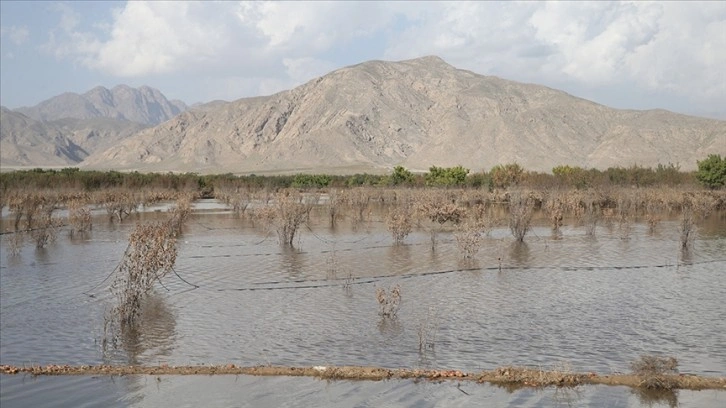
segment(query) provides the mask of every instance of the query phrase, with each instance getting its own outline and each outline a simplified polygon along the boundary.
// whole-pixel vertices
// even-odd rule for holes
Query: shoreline
[[[405,379],[440,381],[450,380],[467,381],[524,388],[561,387],[573,387],[584,385],[626,386],[631,388],[655,390],[726,390],[726,377],[711,377],[688,374],[655,374],[651,375],[631,374],[616,374],[576,373],[565,371],[548,371],[524,367],[502,367],[489,371],[470,373],[457,370],[415,369],[354,366],[315,366],[305,367],[283,366],[253,366],[245,367],[232,364],[221,365],[171,366],[162,364],[158,366],[84,365],[77,366],[65,365],[25,366],[0,365],[0,374],[13,375],[27,374],[35,376],[84,375],[124,376],[129,375],[240,375],[263,376],[297,376],[314,377],[327,380],[351,380],[374,381]]]

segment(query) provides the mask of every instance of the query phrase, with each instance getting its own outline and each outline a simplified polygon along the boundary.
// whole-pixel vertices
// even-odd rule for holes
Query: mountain
[[[712,153],[726,153],[726,122],[677,114],[661,110],[641,111],[612,109],[544,86],[520,83],[457,69],[434,56],[398,62],[371,61],[337,70],[291,90],[264,97],[248,98],[187,111],[164,123],[142,131],[108,150],[91,155],[84,162],[88,167],[163,171],[172,170],[210,172],[285,172],[306,171],[329,172],[382,171],[398,164],[414,170],[427,170],[431,165],[446,166],[462,165],[476,171],[490,168],[497,164],[516,162],[529,170],[550,171],[554,166],[567,164],[591,168],[638,165],[679,164],[683,170],[695,169],[696,161]]]
[[[71,165],[79,162],[88,156],[88,152],[71,140],[56,126],[32,119],[20,113],[1,107],[0,112],[0,160],[3,166],[58,166]]]
[[[97,87],[84,94],[66,93],[44,101],[33,107],[20,108],[13,111],[3,107],[0,134],[2,149],[0,156],[3,167],[14,166],[77,165],[91,153],[109,148],[145,128],[166,121],[188,108],[182,101],[170,101],[159,91],[148,87],[132,88],[120,84],[111,90],[101,87]]]
[[[36,120],[47,121],[70,118],[81,119],[98,118],[102,117],[129,121],[147,125],[156,125],[166,121],[186,110],[187,106],[183,102],[175,100],[170,101],[158,90],[145,86],[134,88],[124,85],[119,85],[110,90],[104,87],[98,86],[83,94],[65,93],[42,102],[35,106],[16,109],[16,111]]]

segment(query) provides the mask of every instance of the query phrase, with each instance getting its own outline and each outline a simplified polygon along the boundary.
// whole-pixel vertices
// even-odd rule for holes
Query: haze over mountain
[[[371,61],[337,70],[291,90],[264,97],[247,98],[228,103],[210,104],[187,111],[160,125],[143,130],[105,151],[92,154],[83,163],[91,168],[135,169],[145,171],[246,172],[284,172],[307,171],[325,172],[382,171],[399,164],[414,170],[427,170],[431,165],[444,166],[462,165],[476,171],[490,168],[497,164],[516,162],[528,169],[546,171],[563,164],[600,168],[615,166],[677,164],[687,170],[695,168],[697,161],[712,153],[726,154],[726,122],[677,114],[661,110],[646,111],[616,110],[543,86],[520,83],[457,69],[435,56],[397,62]]]
[[[63,119],[52,121],[38,121],[18,112],[1,107],[0,116],[0,158],[3,166],[53,166],[76,165],[88,156],[90,152],[107,149],[148,126],[128,121],[108,118],[76,119]]]
[[[82,160],[89,155],[86,151],[72,141],[58,129],[54,126],[28,117],[21,113],[12,111],[4,107],[0,107],[0,157],[3,166],[18,166],[38,164],[49,166],[67,165],[74,164]]]
[[[145,86],[134,88],[124,85],[118,85],[110,90],[100,85],[83,94],[65,93],[46,100],[33,107],[24,107],[14,110],[37,120],[47,121],[70,118],[81,119],[86,119],[102,117],[125,120],[147,125],[155,125],[169,120],[188,108],[182,101],[170,101],[158,90]]]
[[[3,166],[76,165],[91,153],[108,148],[144,128],[166,121],[187,108],[182,101],[170,101],[158,90],[149,87],[131,88],[121,84],[111,90],[101,87],[97,87],[83,94],[65,93],[42,102],[35,106],[20,108],[13,111],[3,107],[0,137],[3,148],[0,157]]]

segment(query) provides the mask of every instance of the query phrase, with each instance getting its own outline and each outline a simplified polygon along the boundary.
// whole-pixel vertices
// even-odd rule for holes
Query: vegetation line
[[[618,374],[602,375],[594,373],[575,373],[568,370],[559,371],[555,370],[549,371],[524,367],[501,367],[491,371],[469,373],[458,370],[416,369],[392,369],[380,367],[346,366],[320,366],[304,367],[282,366],[265,366],[243,367],[232,364],[225,365],[179,366],[160,365],[156,366],[113,366],[109,365],[87,366],[56,365],[38,366],[22,366],[0,365],[0,374],[27,374],[35,376],[46,375],[104,375],[113,376],[136,375],[244,375],[267,376],[299,376],[314,377],[329,380],[362,380],[377,381],[391,379],[419,379],[439,381],[447,380],[466,381],[520,387],[530,387],[534,388],[551,386],[564,387],[573,387],[581,385],[595,385],[626,386],[634,388],[669,390],[683,389],[692,390],[726,390],[726,377],[709,377],[689,374],[640,372],[628,374]]]

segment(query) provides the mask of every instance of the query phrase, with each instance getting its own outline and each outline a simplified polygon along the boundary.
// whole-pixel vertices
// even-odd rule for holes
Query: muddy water
[[[244,218],[239,218],[212,202],[199,203],[181,238],[175,274],[167,277],[150,298],[142,328],[119,348],[102,350],[103,311],[113,305],[104,280],[120,260],[130,228],[138,221],[157,219],[164,215],[153,210],[112,225],[100,213],[89,236],[72,238],[62,231],[55,243],[39,251],[27,243],[18,256],[9,257],[4,242],[0,262],[0,359],[3,364],[212,364],[364,365],[451,368],[473,371],[511,364],[607,373],[628,371],[629,363],[643,353],[677,356],[682,372],[726,376],[726,220],[715,216],[700,226],[698,238],[690,251],[681,252],[677,220],[663,221],[652,234],[645,225],[634,223],[627,236],[615,225],[599,225],[594,237],[586,236],[584,226],[566,225],[561,236],[553,236],[547,225],[536,226],[521,245],[514,243],[507,228],[494,228],[473,260],[463,260],[451,231],[439,232],[434,250],[427,229],[415,229],[402,246],[394,246],[379,213],[372,213],[369,221],[355,226],[344,218],[333,228],[320,212],[302,229],[295,249],[281,249],[275,235]],[[494,387],[469,385],[464,392],[450,384],[417,384],[410,382],[358,383],[326,383],[312,379],[131,377],[113,381],[95,378],[30,379],[2,376],[2,405],[22,406],[63,397],[75,399],[64,405],[179,406],[184,394],[200,404],[228,405],[206,391],[216,389],[251,406],[279,406],[292,401],[305,405],[411,406],[462,405],[488,401],[515,406],[556,406],[554,391],[509,393]],[[592,387],[579,390],[581,406],[610,400],[609,406],[637,406],[649,403],[627,389]],[[400,284],[403,300],[396,319],[380,318],[374,290]],[[686,406],[720,406],[726,399],[723,393],[679,393],[679,402]],[[420,331],[434,347],[418,350]],[[655,403],[671,404],[666,398]]]

